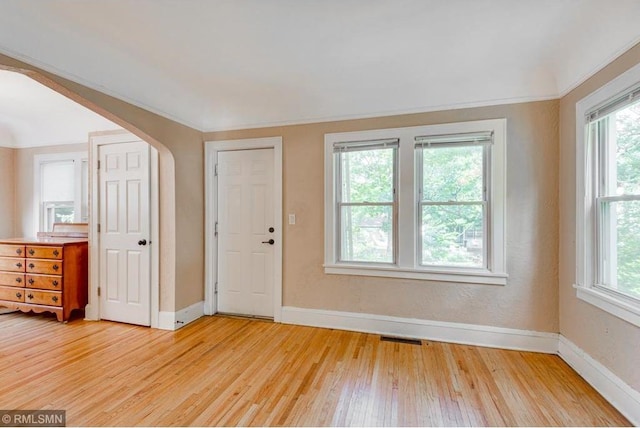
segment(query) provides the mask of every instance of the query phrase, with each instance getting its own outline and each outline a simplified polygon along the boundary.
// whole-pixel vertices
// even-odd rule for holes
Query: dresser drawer
[[[53,260],[44,260],[26,259],[26,273],[52,274],[56,274],[61,275],[63,270],[63,265],[61,261]]]
[[[25,286],[31,288],[40,289],[53,290],[62,291],[63,278],[61,276],[41,275],[35,275],[27,274],[26,277]]]
[[[25,246],[23,245],[4,244],[0,244],[0,257],[24,257],[25,251]]]
[[[6,287],[0,286],[0,300],[19,302],[25,302],[25,294],[26,290],[21,288]]]
[[[39,304],[53,306],[62,306],[62,293],[53,291],[45,291],[26,289],[24,291],[25,296],[24,297],[26,303]]]
[[[25,287],[25,280],[24,275],[20,273],[4,272],[0,272],[0,286],[6,286]]]
[[[62,259],[63,251],[63,247],[26,246],[26,257],[34,258],[39,259]]]
[[[25,272],[25,259],[0,257],[0,271],[23,272]]]

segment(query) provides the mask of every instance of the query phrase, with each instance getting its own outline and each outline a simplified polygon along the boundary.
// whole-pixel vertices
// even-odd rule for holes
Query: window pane
[[[44,202],[45,212],[45,231],[52,232],[54,223],[73,223],[75,214],[74,206],[72,202]]]
[[[603,281],[606,286],[633,297],[640,299],[640,233],[638,233],[640,224],[640,201],[618,201],[620,202],[603,203],[601,229],[600,233],[604,255],[602,262],[604,276]]]
[[[88,198],[89,192],[88,187],[89,175],[88,160],[82,160],[81,165],[81,211],[80,222],[84,223],[88,223]]]
[[[615,123],[615,131],[612,137],[615,145],[612,149],[615,156],[615,161],[609,167],[614,169],[610,178],[616,182],[615,194],[619,195],[640,194],[640,102],[628,106],[622,110],[615,113],[615,121],[610,121],[610,123]]]
[[[42,192],[40,200],[47,201],[72,201],[75,199],[74,176],[74,161],[60,161],[58,162],[51,162],[43,163],[41,167]]]
[[[342,206],[341,211],[341,261],[394,263],[393,246],[393,206]]]
[[[340,153],[342,186],[341,197],[342,202],[393,202],[393,154],[395,149],[391,148],[384,149],[366,150]]]
[[[433,146],[423,149],[423,191],[422,200],[427,201],[436,201],[440,202],[453,201],[483,201],[483,155],[484,147],[479,145],[474,146],[444,147]]]
[[[482,204],[476,205],[428,205],[422,207],[422,241],[421,264],[430,265],[471,267],[480,268],[484,267],[483,252],[484,241],[483,230],[483,209]]]

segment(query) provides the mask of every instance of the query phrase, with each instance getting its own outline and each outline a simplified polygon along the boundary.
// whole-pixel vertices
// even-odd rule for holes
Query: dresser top
[[[0,244],[25,245],[33,245],[54,246],[58,246],[68,244],[85,243],[89,242],[87,238],[54,237],[36,237],[34,238],[18,238],[0,239]]]

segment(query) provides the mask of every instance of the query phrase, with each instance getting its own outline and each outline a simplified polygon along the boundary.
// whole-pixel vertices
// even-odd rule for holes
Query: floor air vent
[[[421,340],[415,339],[402,338],[389,336],[381,336],[381,341],[400,343],[420,346],[422,344]]]

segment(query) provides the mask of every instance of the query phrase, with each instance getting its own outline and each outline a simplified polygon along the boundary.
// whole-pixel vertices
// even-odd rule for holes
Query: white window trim
[[[34,178],[33,185],[34,223],[34,231],[33,236],[36,236],[38,232],[44,230],[45,223],[43,205],[41,198],[42,187],[41,176],[41,171],[42,165],[51,162],[74,161],[74,176],[75,180],[74,199],[74,207],[78,223],[81,216],[82,190],[82,183],[81,179],[82,169],[82,161],[88,161],[88,151],[84,152],[73,152],[46,154],[39,154],[34,156]]]
[[[506,285],[508,276],[506,269],[506,118],[400,128],[328,134],[325,135],[325,259],[324,268],[326,274],[337,274],[399,278],[465,283],[499,285]],[[490,166],[491,187],[490,200],[491,212],[488,221],[490,231],[487,242],[489,250],[489,269],[479,269],[431,267],[419,266],[417,262],[417,236],[415,232],[417,225],[416,194],[415,137],[423,135],[435,135],[477,132],[493,130],[494,136]],[[398,238],[397,261],[395,266],[386,266],[337,262],[337,251],[335,239],[337,226],[334,207],[335,195],[333,144],[338,142],[389,139],[397,138],[401,141],[398,153]]]
[[[594,147],[587,146],[586,141],[587,124],[586,113],[640,82],[640,63],[576,103],[576,280],[574,287],[578,298],[595,306],[636,326],[640,326],[640,306],[634,301],[600,287],[596,283],[596,222],[594,207],[592,165]]]

